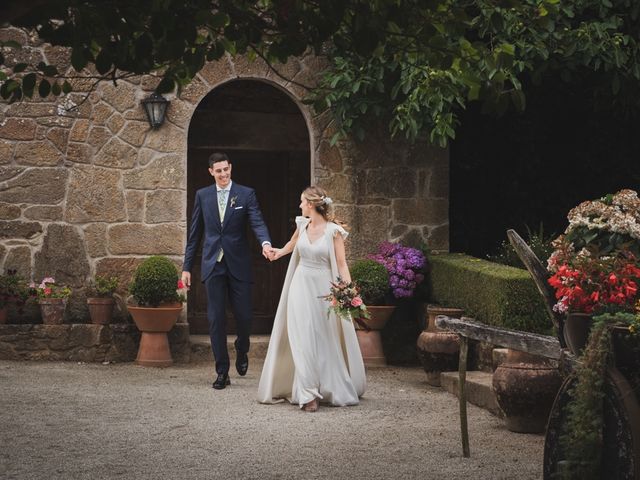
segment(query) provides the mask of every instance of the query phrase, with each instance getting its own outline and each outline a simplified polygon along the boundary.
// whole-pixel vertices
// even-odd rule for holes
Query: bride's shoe
[[[304,405],[303,410],[307,412],[314,412],[318,411],[319,405],[318,399],[314,399]]]

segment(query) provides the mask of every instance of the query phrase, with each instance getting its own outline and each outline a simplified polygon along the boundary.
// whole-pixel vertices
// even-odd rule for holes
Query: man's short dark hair
[[[228,157],[225,153],[221,152],[213,152],[209,157],[209,167],[212,168],[215,163],[226,161],[229,163],[231,163]]]

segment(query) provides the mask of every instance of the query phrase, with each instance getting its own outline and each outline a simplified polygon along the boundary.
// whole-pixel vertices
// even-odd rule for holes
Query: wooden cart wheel
[[[607,378],[605,390],[604,415],[602,479],[640,479],[640,406],[637,398],[629,383],[616,368],[610,367],[607,371]],[[575,376],[569,376],[563,384],[556,398],[549,418],[545,439],[543,476],[544,480],[552,480],[557,469],[557,464],[564,456],[561,450],[559,439],[566,425],[566,407],[570,400],[568,392],[576,382]]]

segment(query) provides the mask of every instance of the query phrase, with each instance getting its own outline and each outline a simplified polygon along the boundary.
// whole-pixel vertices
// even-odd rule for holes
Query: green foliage
[[[97,275],[92,283],[89,288],[88,296],[103,297],[112,297],[118,287],[118,277],[108,277]]]
[[[29,288],[25,279],[17,274],[16,270],[8,270],[6,275],[0,275],[0,308],[3,308],[9,305],[14,304],[20,307],[25,304],[29,297]]]
[[[559,470],[560,477],[568,480],[579,479],[601,479],[601,468],[604,424],[603,411],[605,395],[606,369],[611,360],[612,334],[611,326],[618,325],[628,327],[631,334],[627,336],[627,343],[632,344],[637,352],[639,343],[637,334],[640,317],[639,313],[618,312],[614,314],[605,314],[594,316],[588,342],[576,368],[576,382],[569,393],[572,400],[567,406],[567,422],[560,439],[561,451],[564,457]]]
[[[542,298],[527,271],[460,254],[434,254],[429,257],[431,268],[430,279],[431,283],[432,299],[435,303],[463,308],[466,315],[486,324],[529,332],[547,334],[551,333],[552,327],[551,322],[546,313]]]
[[[557,235],[555,233],[548,236],[544,234],[543,226],[541,222],[538,231],[532,231],[527,225],[526,228],[527,233],[525,241],[534,253],[544,265],[553,251],[553,247],[551,243]],[[514,248],[508,240],[504,240],[501,244],[496,254],[487,256],[488,260],[493,262],[520,268],[525,268],[525,267]]]
[[[366,259],[362,259],[356,261],[350,268],[352,279],[357,285],[364,303],[367,305],[385,305],[385,298],[389,292],[389,278],[387,270],[384,266],[373,260]]]
[[[42,40],[72,48],[71,63],[74,70],[88,77],[89,67],[95,67],[97,80],[113,80],[155,71],[162,79],[155,90],[161,93],[183,88],[207,62],[221,58],[226,53],[263,59],[276,68],[289,57],[302,55],[307,50],[328,56],[331,65],[311,99],[318,111],[330,108],[337,120],[338,134],[332,141],[349,132],[362,139],[373,117],[388,123],[390,133],[411,139],[428,137],[431,142],[445,146],[455,135],[459,112],[470,102],[481,100],[487,111],[502,113],[511,108],[522,111],[527,104],[521,83],[525,75],[537,80],[551,74],[567,82],[594,71],[601,79],[593,94],[599,98],[611,98],[623,106],[639,106],[640,48],[637,37],[640,7],[634,0],[574,0],[568,3],[555,0],[430,0],[324,0],[320,2],[293,2],[289,0],[223,0],[213,3],[208,0],[113,0],[109,2],[66,0],[52,0],[39,5],[27,15],[10,21],[13,25],[36,29]],[[0,96],[13,102],[36,92],[42,96],[66,94],[72,89],[66,74],[43,62],[36,65],[9,62],[7,54],[20,46],[7,41],[0,62],[7,70],[0,72]],[[9,13],[15,0],[7,0]]]
[[[129,287],[129,291],[139,306],[147,306],[156,307],[163,303],[181,302],[181,298],[177,291],[179,275],[175,265],[167,257],[161,256],[152,256],[143,261],[137,268],[134,275],[133,281]]]
[[[601,478],[600,474],[602,443],[604,385],[606,368],[610,351],[611,334],[605,321],[600,321],[593,324],[588,343],[578,365],[576,374],[577,382],[570,392],[572,400],[567,407],[567,420],[566,429],[560,437],[560,444],[565,457],[560,464],[559,474],[561,478],[569,480],[577,479],[592,480]]]
[[[54,279],[50,277],[47,277],[42,280],[41,284],[35,287],[35,292],[36,296],[40,299],[59,298],[63,299],[67,299],[72,295],[72,290],[68,286],[57,284]]]
[[[639,43],[632,33],[638,26],[638,5],[628,0],[601,2],[597,0],[577,0],[572,2],[522,0],[503,3],[489,0],[424,2],[420,0],[370,2],[366,5],[349,3],[345,11],[346,20],[333,37],[332,66],[321,83],[323,90],[316,92],[316,108],[330,107],[339,121],[340,131],[334,140],[348,132],[363,136],[372,115],[388,121],[391,135],[403,134],[411,139],[424,135],[442,146],[455,137],[458,111],[471,101],[481,100],[485,110],[501,114],[511,107],[522,111],[527,104],[520,80],[527,74],[535,80],[553,73],[566,81],[589,72],[597,72],[602,78],[601,87],[594,95],[623,99],[633,97],[634,83],[640,78]]]

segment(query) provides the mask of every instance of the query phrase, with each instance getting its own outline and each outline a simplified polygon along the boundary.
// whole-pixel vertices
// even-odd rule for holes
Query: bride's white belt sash
[[[319,261],[317,262],[312,260],[306,259],[301,259],[298,266],[302,266],[307,268],[323,270],[330,270],[330,264],[326,261]]]

